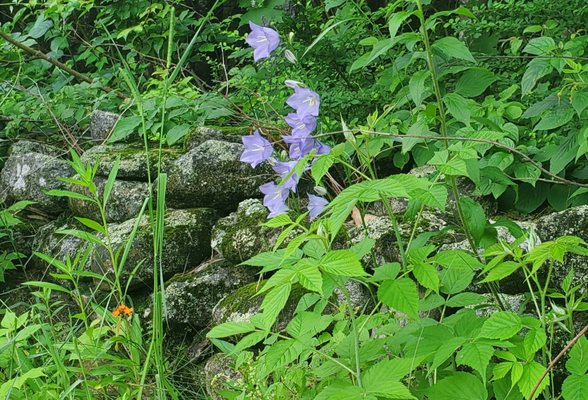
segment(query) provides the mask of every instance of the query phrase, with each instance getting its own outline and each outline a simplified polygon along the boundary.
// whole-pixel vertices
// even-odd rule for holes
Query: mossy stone
[[[219,215],[214,210],[205,208],[181,210],[170,210],[165,214],[164,233],[164,243],[162,259],[162,270],[164,279],[168,279],[172,276],[192,266],[197,265],[210,256],[210,232]],[[130,283],[131,290],[143,287],[151,288],[153,280],[153,239],[152,230],[147,217],[143,216],[129,251],[125,266],[119,274],[125,286],[132,272],[136,269],[135,273]],[[90,269],[95,272],[106,275],[110,278],[114,279],[114,271],[109,253],[104,247],[96,246],[90,256]],[[136,221],[132,219],[119,224],[109,224],[110,239],[115,253],[127,244]]]

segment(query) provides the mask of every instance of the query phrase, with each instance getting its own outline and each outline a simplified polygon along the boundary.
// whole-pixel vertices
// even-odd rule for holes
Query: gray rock
[[[89,128],[92,139],[97,140],[103,141],[108,138],[112,130],[118,121],[121,117],[121,115],[115,113],[99,110],[94,110],[91,115],[90,123]]]
[[[206,390],[209,396],[214,400],[222,400],[226,398],[220,394],[223,391],[231,389],[230,382],[236,383],[243,378],[241,373],[234,369],[234,360],[221,353],[217,353],[210,357],[207,361],[204,368],[204,372],[206,384]]]
[[[192,149],[197,147],[206,141],[209,140],[225,141],[235,143],[242,143],[241,139],[241,135],[223,133],[221,130],[207,127],[200,127],[195,129],[189,133],[186,139],[185,144],[186,149]]]
[[[578,206],[563,211],[546,215],[540,218],[536,222],[537,225],[536,232],[542,242],[554,240],[562,236],[571,235],[581,237],[584,241],[588,241],[588,205]],[[552,286],[558,287],[572,267],[574,270],[574,276],[573,285],[580,285],[580,292],[585,293],[588,289],[588,257],[573,254],[569,254],[565,259],[563,264],[556,263],[552,275],[553,282]]]
[[[81,239],[68,235],[56,233],[57,231],[74,228],[63,221],[54,221],[40,228],[34,238],[32,246],[33,250],[64,262],[68,256],[71,260],[87,246]],[[35,258],[37,265],[42,263]]]
[[[103,145],[95,146],[88,150],[81,156],[81,160],[87,164],[93,165],[98,162],[97,176],[108,177],[116,160],[120,159],[119,169],[117,175],[117,179],[125,180],[148,181],[147,157],[144,148],[131,146],[127,144],[116,144],[114,145]],[[178,149],[162,149],[162,172],[166,171],[171,162],[179,156],[180,152]],[[154,181],[156,177],[158,158],[158,149],[149,149],[148,154],[151,177]]]
[[[212,207],[224,210],[230,210],[235,209],[238,203],[244,199],[261,196],[258,187],[272,178],[273,174],[268,165],[263,164],[254,169],[249,165],[238,160],[244,148],[241,144],[215,140],[208,140],[179,157],[171,166],[168,172],[169,176],[167,197],[168,203],[171,207],[180,208],[197,206],[202,207]]]
[[[67,199],[49,195],[44,192],[54,189],[65,189],[67,184],[59,180],[60,177],[71,177],[74,173],[67,161],[56,156],[62,152],[53,147],[25,141],[15,143],[12,147],[10,154],[0,175],[0,201],[9,204],[21,200],[29,200],[37,202],[35,207],[49,214],[55,215],[61,213],[65,208]]]
[[[170,210],[165,214],[164,243],[161,268],[163,272],[163,278],[168,279],[175,274],[186,270],[200,263],[210,256],[210,231],[218,216],[214,210],[203,208],[198,209]],[[133,270],[137,269],[130,283],[130,288],[135,289],[139,287],[151,287],[153,278],[153,241],[152,230],[147,217],[145,215],[141,220],[130,249],[126,263],[119,274],[125,286]],[[94,272],[106,275],[112,279],[114,275],[113,265],[108,251],[103,247],[96,246],[90,256],[90,267]],[[109,231],[111,243],[115,253],[126,245],[136,221],[132,219],[119,224],[109,224]]]
[[[271,249],[280,231],[261,226],[267,219],[268,212],[259,199],[248,199],[240,202],[237,211],[230,214],[226,217],[219,219],[213,228],[212,235],[211,245],[214,250],[218,252],[226,259],[236,264],[240,263],[260,253]]]
[[[213,307],[222,299],[238,288],[256,280],[255,271],[252,267],[245,267],[235,266],[224,260],[215,260],[205,263],[189,273],[175,275],[167,284],[165,289],[166,307],[166,319],[171,329],[170,334],[174,336],[174,332],[183,332],[187,329],[194,331],[205,328],[210,325]]]
[[[148,182],[116,180],[114,184],[105,210],[107,222],[122,222],[133,218],[137,216],[145,200],[149,195]],[[101,217],[98,206],[94,203],[78,199],[69,198],[69,205],[70,209],[75,216],[86,217],[101,222]],[[94,182],[97,188],[98,195],[102,198],[104,187],[107,179],[102,177],[95,177]],[[75,185],[71,185],[70,190],[88,195],[90,194],[85,189]]]

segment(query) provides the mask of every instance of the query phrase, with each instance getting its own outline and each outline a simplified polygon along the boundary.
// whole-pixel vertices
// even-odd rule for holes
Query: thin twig
[[[535,394],[545,377],[549,372],[555,365],[572,346],[584,335],[588,332],[588,325],[586,325],[560,352],[548,365],[546,369],[541,376],[528,397],[528,400],[532,400]]]
[[[60,69],[72,75],[79,80],[92,84],[96,82],[89,77],[71,68],[57,60],[38,50],[32,48],[14,39],[7,33],[0,30],[0,37],[22,50],[34,56],[42,59],[50,63]],[[114,92],[119,98],[124,99],[129,98],[126,95],[108,86],[100,86],[100,89],[108,93]]]

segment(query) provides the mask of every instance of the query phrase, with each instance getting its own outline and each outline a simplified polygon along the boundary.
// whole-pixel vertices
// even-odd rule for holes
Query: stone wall
[[[136,306],[147,323],[150,316],[149,296],[153,279],[152,232],[147,216],[137,218],[149,194],[149,177],[154,178],[159,168],[168,175],[162,268],[165,281],[166,316],[170,349],[184,348],[192,361],[201,362],[211,355],[211,348],[203,338],[210,326],[219,322],[249,319],[259,308],[261,299],[254,296],[259,288],[257,269],[238,265],[254,255],[272,248],[280,231],[259,225],[267,219],[267,212],[259,200],[258,186],[272,178],[269,166],[254,169],[238,160],[243,148],[237,137],[209,129],[199,129],[190,136],[184,150],[163,150],[161,166],[157,165],[157,150],[148,151],[126,145],[97,145],[81,155],[84,162],[97,165],[96,189],[100,194],[117,158],[120,166],[107,208],[106,219],[109,225],[110,241],[116,250],[125,246],[136,226],[136,232],[121,276]],[[37,251],[61,259],[83,251],[90,252],[84,269],[112,279],[113,271],[109,254],[102,248],[56,232],[73,227],[80,228],[73,216],[95,219],[100,217],[96,206],[85,201],[46,195],[50,189],[67,189],[84,192],[57,178],[75,178],[74,171],[66,160],[67,152],[50,146],[22,140],[13,144],[5,165],[0,174],[0,200],[7,204],[22,200],[34,200],[33,208],[44,215],[46,223],[35,228],[20,244],[29,251]],[[577,235],[588,241],[588,205],[552,214],[519,225],[534,229],[540,239],[550,240],[562,235]],[[376,242],[377,259],[381,262],[397,261],[398,253],[388,217],[378,214],[376,206],[373,217],[367,222],[368,233]],[[572,266],[575,270],[576,282],[584,288],[588,287],[588,269],[585,257],[576,256],[557,266],[554,278],[560,283]],[[438,230],[450,223],[451,215],[425,213],[420,225],[422,230]],[[518,307],[526,286],[519,281],[504,287],[504,299],[513,307]],[[51,268],[35,259],[27,265],[28,278],[34,280],[51,279],[47,273]],[[352,288],[354,301],[359,307],[370,300],[369,296],[362,296],[362,285]],[[347,229],[352,242],[361,240],[366,234],[350,223]],[[467,248],[467,244],[448,234],[444,246]],[[392,208],[401,216],[407,204],[397,203]],[[401,226],[401,230],[410,236],[409,226]],[[507,233],[503,232],[505,240],[514,240]],[[100,138],[100,132],[93,131],[93,135]],[[482,286],[473,290],[484,291]],[[210,364],[205,371],[214,369]]]

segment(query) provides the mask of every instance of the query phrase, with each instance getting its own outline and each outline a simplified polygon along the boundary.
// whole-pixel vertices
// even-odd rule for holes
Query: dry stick
[[[0,37],[22,50],[46,61],[52,64],[58,68],[72,75],[79,80],[92,84],[95,84],[94,80],[83,74],[54,59],[42,52],[25,45],[11,37],[10,35],[0,30]],[[107,86],[100,86],[100,89],[108,93],[114,92],[119,98],[124,99],[129,98],[124,94],[119,92]]]
[[[588,332],[588,325],[586,325],[559,353],[548,365],[548,366],[541,376],[538,381],[535,385],[531,393],[528,397],[528,400],[532,400],[541,383],[545,377],[549,372],[567,351],[584,335]]]

